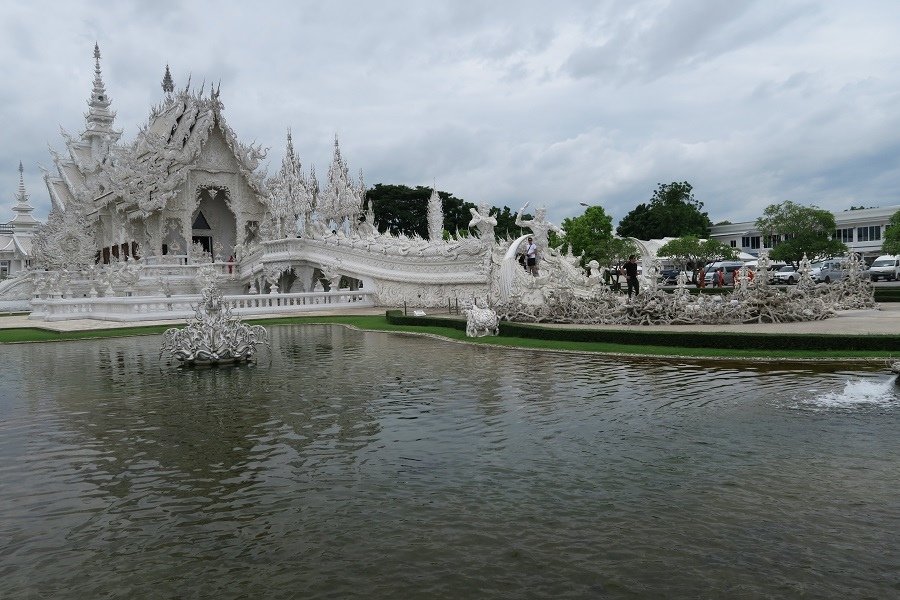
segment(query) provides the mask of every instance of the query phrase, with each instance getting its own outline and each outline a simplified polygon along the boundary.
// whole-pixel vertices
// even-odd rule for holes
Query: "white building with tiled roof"
[[[835,238],[845,243],[851,251],[861,254],[865,258],[876,257],[882,253],[881,247],[883,242],[885,230],[892,216],[900,209],[900,204],[885,207],[871,208],[833,212],[836,224]],[[746,253],[756,256],[762,251],[771,250],[778,240],[769,239],[757,230],[754,221],[721,225],[714,225],[711,229],[710,237]]]
[[[16,200],[16,205],[12,208],[16,214],[14,218],[6,224],[0,225],[0,279],[4,279],[22,272],[30,266],[32,241],[34,230],[41,224],[31,214],[34,209],[28,202],[28,196],[25,189],[23,171],[21,161],[19,165],[20,179]]]

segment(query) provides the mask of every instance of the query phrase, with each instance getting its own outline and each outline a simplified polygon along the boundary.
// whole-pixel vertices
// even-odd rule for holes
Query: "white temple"
[[[586,274],[578,257],[549,248],[549,231],[564,232],[546,220],[544,207],[537,208],[533,219],[524,219],[527,202],[517,214],[516,223],[530,230],[541,251],[537,276],[527,273],[517,262],[517,251],[524,238],[496,241],[494,231],[497,222],[484,204],[471,210],[470,234],[446,234],[440,196],[434,191],[427,204],[428,238],[380,233],[375,224],[373,207],[365,205],[364,177],[353,178],[335,137],[330,166],[321,186],[313,169],[304,172],[288,129],[286,150],[279,172],[270,177],[259,167],[267,152],[260,146],[242,143],[226,122],[219,87],[176,90],[168,65],[162,83],[163,95],[131,142],[123,142],[101,74],[99,47],[94,47],[95,74],[83,131],[77,136],[62,131],[66,152],[51,152],[54,169],[44,174],[52,208],[45,226],[32,219],[21,168],[15,219],[0,231],[0,254],[9,276],[0,282],[0,307],[30,310],[32,320],[92,319],[133,321],[189,318],[203,299],[199,292],[214,284],[230,313],[241,316],[280,314],[349,307],[443,307],[469,304],[473,330],[496,332],[496,318],[479,314],[493,306],[509,320],[618,323],[683,322],[750,322],[756,319],[813,319],[831,315],[834,307],[860,307],[873,305],[871,286],[862,276],[849,276],[847,285],[802,288],[801,298],[768,289],[763,282],[745,285],[727,302],[690,297],[682,285],[678,293],[669,295],[656,287],[657,264],[647,265],[641,294],[632,302],[610,289],[595,261]],[[761,312],[757,308],[781,305],[797,309]],[[858,263],[850,271],[861,273]]]
[[[31,299],[35,318],[64,318],[71,313],[106,319],[128,309],[97,308],[113,298],[166,297],[197,294],[212,271],[226,296],[352,292],[346,298],[373,305],[446,306],[448,299],[485,297],[490,288],[494,235],[443,240],[441,200],[435,191],[428,205],[429,239],[382,234],[376,229],[371,205],[366,209],[363,177],[353,178],[335,137],[331,164],[321,186],[313,170],[304,171],[294,151],[290,130],[281,169],[271,178],[259,167],[267,152],[260,146],[242,143],[226,122],[219,86],[176,89],[168,65],[162,83],[162,97],[132,141],[123,141],[123,132],[115,127],[115,112],[102,78],[99,46],[94,47],[95,72],[83,130],[78,136],[62,131],[66,152],[50,151],[54,167],[44,175],[52,206],[47,224],[36,228],[29,252],[34,268],[23,282],[0,284],[0,300]],[[310,297],[282,299],[287,305],[312,301]]]

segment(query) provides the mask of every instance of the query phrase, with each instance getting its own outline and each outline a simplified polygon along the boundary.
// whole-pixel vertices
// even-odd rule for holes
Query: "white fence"
[[[52,321],[86,319],[117,321],[136,321],[185,319],[193,316],[195,307],[201,300],[201,295],[178,295],[167,297],[161,296],[33,299],[31,303],[32,311],[29,319]],[[366,308],[375,306],[372,292],[342,290],[330,292],[242,295],[227,295],[223,297],[233,314],[241,316],[260,316],[333,310],[348,308]]]

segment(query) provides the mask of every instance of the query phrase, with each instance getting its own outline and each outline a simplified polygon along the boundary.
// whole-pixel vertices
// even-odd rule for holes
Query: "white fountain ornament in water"
[[[220,291],[215,284],[210,284],[202,289],[202,299],[196,308],[195,317],[188,321],[186,328],[170,328],[164,332],[160,354],[166,350],[179,360],[188,365],[209,365],[245,362],[251,360],[257,345],[267,342],[267,332],[264,327],[257,325],[249,326],[240,322],[238,317],[233,316]]]

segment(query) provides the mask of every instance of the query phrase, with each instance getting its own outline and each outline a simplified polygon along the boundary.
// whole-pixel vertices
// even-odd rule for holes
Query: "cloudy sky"
[[[93,77],[93,44],[100,42],[103,77],[125,139],[130,141],[162,95],[160,80],[168,63],[177,84],[220,81],[226,118],[242,140],[269,146],[268,171],[279,167],[289,126],[302,163],[326,173],[335,133],[353,172],[364,171],[366,182],[437,186],[467,200],[500,206],[545,205],[553,221],[582,213],[580,203],[601,204],[616,221],[650,197],[658,182],[689,181],[714,222],[754,220],[766,205],[787,200],[833,209],[900,204],[900,3],[895,0],[789,0],[389,1],[87,1],[24,2],[0,0],[0,59],[4,66],[0,95],[0,223],[11,218],[21,159],[36,216],[45,219],[50,202],[38,168],[51,166],[47,145],[63,150],[59,127],[80,134]]]

